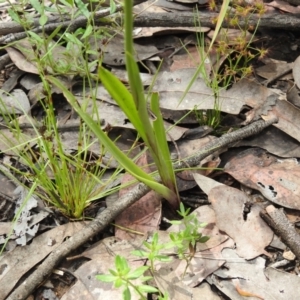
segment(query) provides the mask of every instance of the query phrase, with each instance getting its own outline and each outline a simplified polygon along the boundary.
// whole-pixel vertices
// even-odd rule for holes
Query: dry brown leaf
[[[180,3],[189,4],[198,3],[198,0],[173,0],[176,2]],[[206,2],[207,4],[208,0],[203,0],[205,4]]]
[[[0,110],[3,115],[12,113],[13,114],[21,115],[28,114],[30,110],[30,103],[28,98],[24,91],[20,89],[14,89],[13,91],[8,94],[1,91],[0,94],[1,101],[0,104]]]
[[[47,44],[49,48],[45,49],[42,47],[39,48],[39,54],[43,59],[48,60],[46,69],[48,73],[52,74],[56,74],[57,70],[56,71],[54,65],[58,64],[57,66],[59,69],[59,64],[64,64],[70,66],[70,71],[77,72],[77,67],[74,63],[74,58],[80,59],[79,49],[74,43],[74,46],[67,49],[64,47],[58,44],[53,41],[48,41]],[[36,55],[33,49],[32,44],[28,38],[17,41],[14,45],[14,48],[18,49],[22,53],[26,60],[35,66],[37,65]],[[39,74],[33,71],[35,70],[32,67],[32,73]],[[49,56],[50,51],[47,50],[51,48],[51,56]],[[78,65],[84,62],[77,61]],[[48,62],[50,59],[52,63]]]
[[[204,176],[200,174],[193,174],[195,180],[198,185],[202,190],[202,191],[208,195],[213,188],[219,186],[225,186],[225,185],[218,182],[208,177]]]
[[[234,242],[232,239],[228,239],[228,240],[221,244],[208,250],[201,252],[196,253],[194,257],[191,260],[184,277],[182,280],[186,285],[190,287],[194,287],[200,284],[205,278],[225,264],[226,261],[221,257],[221,253],[224,248],[229,248],[234,247]],[[185,271],[186,266],[186,262],[182,260],[178,267],[174,270],[174,274],[176,274],[179,280],[181,278]]]
[[[172,10],[177,11],[191,11],[193,10],[193,6],[183,5],[177,2],[171,1],[173,2],[166,0],[156,0],[155,3],[156,6],[161,7],[168,11]]]
[[[264,248],[269,245],[273,237],[273,233],[272,231],[259,216],[261,209],[259,205],[255,204],[252,205],[251,210],[246,219],[243,216],[243,210],[245,203],[250,200],[245,193],[233,188],[225,186],[219,186],[212,189],[208,195],[208,197],[211,202],[216,215],[216,223],[219,229],[225,232],[236,242],[236,250],[239,256],[248,259],[252,259],[261,254],[267,254]]]
[[[288,63],[284,61],[271,61],[273,62],[269,62],[265,65],[261,67],[255,69],[258,75],[266,79],[269,81],[275,78],[281,74],[284,74],[289,71],[291,72],[292,66],[293,68],[294,63]],[[290,78],[291,76],[287,77]],[[282,76],[281,79],[283,79]]]
[[[39,72],[36,66],[32,63],[19,51],[11,47],[7,47],[6,50],[8,53],[11,59],[19,69],[27,72],[35,74],[39,74]]]
[[[170,68],[171,73],[172,72],[178,69],[189,68],[193,68],[197,67],[201,63],[202,59],[196,46],[187,46],[185,52],[183,53],[177,54],[173,56],[173,62]],[[208,64],[204,64],[205,68]],[[209,75],[209,70],[208,73]]]
[[[295,7],[284,1],[276,0],[277,1],[273,1],[264,5],[269,6],[280,9],[281,11],[286,12],[293,14],[299,14],[300,12],[300,6]]]
[[[118,227],[117,227],[115,232],[115,236],[121,239],[128,240],[135,239],[136,233],[125,230],[127,229],[139,232],[146,235],[149,232],[153,232],[157,230],[161,220],[161,204],[162,196],[158,194],[152,190],[120,214],[118,216],[115,222]],[[150,172],[150,168],[148,167],[148,163],[146,154],[145,153],[137,160],[137,165],[143,168],[143,171]],[[129,192],[133,187],[132,185],[127,188],[121,189],[119,195],[121,196]],[[130,181],[134,179],[131,175],[127,174],[123,178],[123,184]]]
[[[278,123],[274,124],[273,125],[286,133],[298,141],[300,141],[300,123],[294,121],[300,119],[300,110],[290,103],[286,101],[282,100],[277,100],[270,113],[277,116],[279,120]]]
[[[190,84],[190,79],[195,74],[195,69],[189,68],[191,69],[181,69],[174,72],[162,72],[158,77],[158,79],[155,84],[153,90],[160,93],[160,106],[164,115],[168,112],[173,112],[166,115],[170,118],[175,119],[179,117],[178,111],[183,113],[187,110],[199,109],[198,110],[215,108],[215,100],[214,91],[206,85],[205,80],[198,77],[185,97],[182,102],[181,99],[186,88]],[[272,90],[251,81],[244,79],[233,85],[231,89],[227,90],[221,90],[219,96],[219,110],[232,114],[238,114],[244,105],[248,105],[258,111],[268,111],[270,103],[266,103],[266,99],[270,96],[277,97]]]
[[[295,61],[294,63],[293,72],[294,81],[298,88],[300,88],[300,55]]]
[[[268,199],[272,202],[288,208],[296,209],[300,210],[300,167],[296,160],[279,160],[259,149],[251,149],[243,152],[229,161],[225,167],[225,171],[234,177],[238,181],[251,188],[258,190]]]
[[[138,256],[136,256],[131,253],[133,250],[140,249],[146,250],[143,245],[143,243],[147,237],[143,236],[137,236],[135,240],[128,241],[119,239],[114,236],[105,238],[94,244],[89,248],[82,253],[82,256],[94,260],[94,259],[105,260],[111,256],[120,255],[127,259],[129,261],[136,260]]]
[[[63,241],[67,237],[71,236],[84,227],[88,223],[84,222],[69,223],[59,226],[40,235],[34,238],[31,244],[23,247],[17,247],[12,251],[3,256],[1,260],[1,265],[4,269],[0,275],[0,285],[1,287],[0,300],[4,300],[8,294],[23,275],[27,272],[47,256],[51,252],[57,248]],[[50,238],[53,242],[52,246],[47,245]]]
[[[167,35],[184,33],[193,32],[206,32],[210,30],[210,28],[208,27],[144,27],[142,28],[135,28],[134,33],[134,38],[136,39],[144,37],[148,37],[158,35]],[[163,12],[165,11],[160,8],[158,9]]]
[[[202,284],[194,288],[193,289],[193,299],[202,300],[221,300],[222,298],[214,291],[213,291],[211,287],[208,283],[204,282]]]
[[[225,267],[214,272],[214,278],[209,278],[208,282],[211,282],[230,299],[248,299],[241,296],[239,292],[244,293],[254,294],[266,300],[283,300],[290,299],[297,300],[300,293],[300,280],[299,276],[272,268],[265,268],[266,260],[260,257],[250,261],[242,259],[231,249],[224,249],[222,253],[225,260],[227,260]],[[237,286],[239,287],[239,291],[237,290]]]
[[[179,281],[177,277],[174,273],[174,271],[180,263],[180,260],[173,260],[172,262],[168,263],[161,264],[161,269],[158,265],[156,266],[157,270],[154,274],[154,279],[159,289],[164,293],[168,293],[169,299],[176,300],[189,300],[193,299],[193,289],[187,286],[180,280]]]
[[[125,65],[124,39],[123,35],[117,34],[112,38],[105,41],[102,39],[95,40],[94,38],[91,38],[90,41],[91,50],[98,52],[100,48],[103,55],[103,63],[114,66],[121,66]],[[135,56],[136,61],[142,61],[155,55],[162,52],[152,45],[142,45],[135,43],[134,47],[136,55]],[[90,60],[98,60],[98,54],[90,54]]]
[[[288,89],[286,93],[286,100],[294,105],[299,108],[300,106],[300,97],[298,93],[299,93],[299,89],[296,85],[296,84],[290,81],[286,84],[288,84]],[[299,85],[300,83],[300,77],[299,79]]]
[[[258,147],[262,148],[266,150],[270,153],[282,157],[300,157],[300,143],[296,140],[288,135],[284,132],[272,126],[267,128],[258,134],[246,139],[242,140],[237,144],[235,145],[236,147],[245,146]]]
[[[244,40],[248,42],[252,39],[253,39],[253,35],[249,32],[247,30],[246,34],[244,30],[237,29],[221,28],[219,32],[215,41],[217,42],[221,42],[222,41],[226,43],[226,45],[235,45],[238,43],[239,43],[240,38],[246,39]],[[212,30],[206,35],[211,39],[212,39],[216,31]]]

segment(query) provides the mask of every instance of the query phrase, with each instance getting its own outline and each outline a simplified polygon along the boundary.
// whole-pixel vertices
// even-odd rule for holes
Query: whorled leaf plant
[[[130,88],[130,92],[123,83],[109,71],[100,66],[98,74],[102,83],[112,97],[126,115],[135,128],[149,150],[160,175],[163,184],[158,183],[154,178],[145,172],[123,153],[110,139],[100,127],[98,123],[91,118],[78,104],[74,96],[59,80],[51,76],[46,76],[49,81],[61,89],[65,97],[84,121],[90,128],[105,147],[124,168],[139,181],[144,183],[164,197],[175,210],[179,205],[179,199],[175,175],[170,156],[163,120],[159,107],[159,99],[157,93],[151,93],[150,98],[150,108],[145,98],[144,89],[140,78],[138,66],[134,58],[134,52],[132,32],[133,28],[132,5],[132,0],[124,0],[125,29],[125,40],[126,66],[128,74]]]

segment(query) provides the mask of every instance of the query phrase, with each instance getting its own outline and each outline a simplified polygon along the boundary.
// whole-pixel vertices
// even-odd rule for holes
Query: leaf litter
[[[168,249],[167,254],[174,258],[172,262],[156,264],[155,284],[163,291],[167,291],[172,299],[225,299],[224,294],[230,299],[246,299],[250,297],[261,299],[297,299],[300,293],[298,261],[293,255],[289,255],[289,241],[274,232],[260,216],[263,210],[271,211],[268,205],[272,203],[284,210],[289,220],[289,226],[295,226],[300,222],[299,167],[299,109],[296,104],[299,97],[299,51],[294,50],[294,41],[290,40],[290,47],[285,58],[276,57],[276,45],[271,33],[257,33],[264,38],[264,34],[274,43],[272,59],[253,69],[259,77],[235,81],[230,88],[219,90],[219,108],[224,118],[220,128],[229,131],[265,116],[277,115],[279,122],[250,138],[245,139],[206,158],[199,166],[209,170],[185,171],[177,174],[180,192],[186,195],[192,190],[209,201],[210,205],[203,205],[193,210],[200,222],[206,222],[207,226],[198,230],[211,238],[205,244],[198,243],[194,255],[187,269],[185,263],[176,257],[176,249]],[[184,92],[201,60],[191,36],[185,36],[195,29],[182,27],[174,28],[145,27],[135,35],[136,60],[150,70],[151,58],[164,59],[152,90],[160,94],[160,105],[166,128],[170,128],[168,139],[172,155],[178,159],[186,157],[200,150],[211,136],[188,138],[189,131],[201,125],[197,113],[215,109],[215,91],[205,83],[205,78],[198,76],[185,98],[181,99]],[[0,260],[0,284],[3,288],[0,299],[5,299],[23,276],[68,238],[85,226],[86,221],[70,222],[53,208],[45,208],[41,201],[31,197],[24,208],[14,232],[10,233],[12,219],[25,195],[17,196],[13,192],[17,187],[10,182],[1,179],[0,208],[0,243],[7,242],[5,251]],[[76,266],[76,257],[63,265],[76,276],[76,281],[60,299],[100,299],[112,298],[121,299],[121,294],[110,285],[96,280],[95,275],[108,272],[112,266],[116,253],[125,256],[132,266],[142,266],[146,261],[137,259],[129,253],[135,249],[143,249],[143,241],[151,237],[152,231],[157,231],[162,242],[167,243],[169,231],[179,231],[173,224],[167,231],[160,230],[168,215],[158,196],[151,192],[132,207],[124,211],[115,221],[118,226],[113,235],[122,239],[104,237],[113,234],[109,230],[97,238],[101,241],[92,240],[77,252],[91,261],[81,260],[81,267]],[[31,46],[28,39],[24,39],[5,49],[14,65],[12,69],[7,68],[3,88],[7,93],[1,92],[2,105],[6,115],[14,112],[28,120],[28,114],[43,122],[44,113],[39,101],[45,97],[39,77],[29,77],[39,73],[34,57],[28,50]],[[142,144],[132,150],[136,137],[133,127],[100,84],[89,90],[74,75],[60,78],[68,88],[74,90],[79,103],[83,106],[85,97],[96,95],[97,100],[96,109],[88,102],[87,109],[91,115],[99,115],[110,128],[108,133],[122,151],[130,153],[130,158],[136,158],[142,149]],[[122,68],[124,61],[123,35],[115,31],[109,38],[100,39],[91,44],[91,52],[102,51],[104,61],[124,83],[128,80]],[[12,150],[15,146],[21,148],[20,141],[34,149],[38,132],[28,127],[23,129],[19,141],[15,140],[9,128],[1,128],[2,137],[0,145],[2,164],[18,166],[18,159]],[[69,106],[58,107],[64,100],[59,90],[54,90],[52,96],[57,107],[57,119],[62,126],[75,125],[79,127],[80,121]],[[103,155],[101,146],[89,132],[92,142],[88,150],[101,160],[102,167],[110,171],[119,166],[108,154]],[[60,133],[65,153],[74,153],[78,148],[79,132],[67,128]],[[156,2],[153,10],[192,11],[191,1],[170,2],[161,0]],[[64,45],[58,45],[53,61],[69,61],[78,54],[77,49],[72,49],[72,56]],[[298,8],[281,1],[274,1],[266,5],[282,12],[295,13]],[[212,52],[210,57],[212,65],[206,66],[207,72],[222,70],[229,56],[222,56],[217,64]],[[98,199],[98,205],[90,204],[86,211],[93,217],[109,204],[103,199]],[[141,73],[146,88],[152,84],[155,71],[151,74]],[[127,174],[122,173],[115,185],[131,180]],[[287,267],[276,268],[271,266],[283,261],[282,257],[287,260]],[[209,28],[201,28],[207,39],[214,34]],[[230,41],[236,38],[237,30],[229,31]],[[184,50],[178,40],[188,42]],[[89,61],[98,59],[97,55],[90,54]],[[284,38],[288,36],[287,32],[278,34]],[[94,73],[95,69],[91,63],[89,70]],[[149,162],[145,161],[141,164],[148,168]],[[53,67],[46,71],[55,74]],[[123,188],[120,193],[131,193]],[[13,70],[22,71],[13,76]],[[39,287],[45,291],[49,291],[48,287]],[[50,288],[57,292],[57,285]],[[166,39],[173,36],[178,39]]]

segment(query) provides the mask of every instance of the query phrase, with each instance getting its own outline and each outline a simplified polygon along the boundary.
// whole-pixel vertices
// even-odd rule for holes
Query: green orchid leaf
[[[99,67],[98,75],[103,85],[110,95],[116,102],[120,108],[125,114],[133,125],[137,130],[142,138],[144,139],[144,133],[139,130],[143,128],[143,125],[140,118],[139,118],[135,103],[131,94],[121,81],[114,75],[103,67]]]
[[[178,207],[180,202],[177,189],[176,180],[174,169],[170,157],[171,157],[166,137],[166,134],[164,126],[164,122],[160,111],[159,104],[159,100],[158,93],[152,93],[151,102],[151,109],[156,119],[153,122],[153,130],[155,135],[156,145],[160,145],[157,149],[159,153],[158,157],[159,161],[159,167],[160,175],[164,184],[171,189],[174,193],[172,200],[175,203],[171,203],[175,209]]]
[[[138,66],[135,61],[134,56],[133,33],[132,35],[133,29],[133,23],[132,12],[133,0],[126,0],[124,4],[125,32],[125,46],[126,64],[126,68],[128,75],[131,92],[137,108],[137,110],[142,103],[143,105],[142,101],[145,102],[144,95],[144,91],[141,79],[139,75],[139,71]]]
[[[148,109],[147,102],[144,95],[144,88],[141,80],[138,66],[135,59],[135,56],[132,32],[133,28],[132,15],[132,0],[127,0],[124,7],[125,21],[125,43],[126,69],[128,74],[130,89],[138,116],[142,123],[142,127],[135,127],[144,141],[149,150],[160,175],[162,179],[163,184],[170,189],[170,195],[166,198],[173,208],[176,209],[179,203],[179,199],[176,184],[176,180],[171,160],[162,117],[159,109],[158,94],[152,94],[151,101],[153,106],[152,110],[155,110],[155,120],[151,122]]]

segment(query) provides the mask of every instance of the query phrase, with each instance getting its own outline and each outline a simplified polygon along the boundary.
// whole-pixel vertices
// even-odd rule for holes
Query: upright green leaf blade
[[[149,150],[161,177],[165,185],[170,188],[170,192],[169,197],[166,198],[175,210],[178,206],[179,198],[177,195],[176,182],[175,177],[170,159],[167,142],[165,136],[163,139],[162,135],[165,135],[165,131],[162,124],[163,124],[162,118],[159,119],[156,124],[151,123],[146,100],[144,94],[144,88],[140,76],[139,69],[134,57],[134,48],[132,32],[133,28],[132,8],[133,0],[125,0],[124,12],[125,14],[125,43],[126,65],[129,81],[130,88],[138,115],[138,117],[141,121],[142,125],[141,129],[136,127],[137,130],[143,131],[142,137]],[[158,105],[156,111],[159,111]],[[159,133],[158,131],[163,130]]]
[[[98,73],[100,79],[103,85],[109,93],[112,98],[116,101],[120,108],[126,115],[130,121],[136,129],[143,140],[146,139],[143,124],[140,119],[138,113],[137,109],[132,96],[128,90],[120,80],[110,72],[102,67],[100,67]]]
[[[164,122],[160,111],[159,104],[159,97],[158,93],[152,93],[151,102],[151,109],[156,119],[153,122],[153,129],[155,136],[156,141],[156,145],[160,145],[158,149],[160,155],[158,156],[160,167],[160,175],[162,179],[162,182],[174,192],[174,196],[171,203],[176,209],[178,206],[180,201],[179,200],[174,169],[172,164],[171,157],[169,149],[164,126]]]

